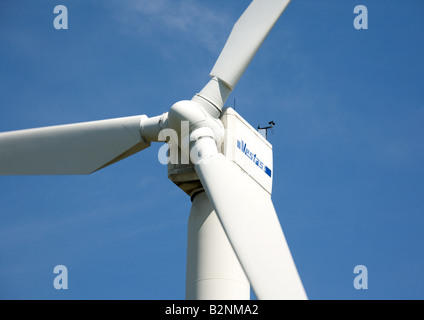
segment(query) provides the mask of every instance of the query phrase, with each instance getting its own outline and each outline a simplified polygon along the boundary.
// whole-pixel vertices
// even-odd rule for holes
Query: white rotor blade
[[[255,182],[234,163],[221,154],[217,154],[201,160],[195,165],[195,169],[210,200],[249,280],[258,299],[307,299],[306,295],[277,216],[269,194],[259,185]]]
[[[229,37],[217,61],[212,70],[210,75],[218,78],[226,83],[232,89],[234,88],[247,67],[268,34],[291,0],[254,0],[235,24]]]
[[[151,145],[142,139],[140,131],[141,121],[148,118],[144,116],[137,116],[56,126],[0,133],[0,175],[27,175],[50,174],[89,174],[146,148]]]

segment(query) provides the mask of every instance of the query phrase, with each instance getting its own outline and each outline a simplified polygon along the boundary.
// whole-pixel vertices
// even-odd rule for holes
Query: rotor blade
[[[234,88],[247,67],[268,34],[291,0],[254,0],[245,11],[234,26],[230,35],[221,53],[210,74],[218,78],[226,83],[232,89]]]
[[[0,175],[76,174],[89,174],[146,148],[151,145],[142,139],[140,131],[141,120],[147,119],[146,115],[129,117],[46,127],[0,133]]]
[[[291,299],[300,300],[307,299],[303,286],[292,257],[269,194],[258,184],[254,181],[234,163],[221,154],[217,154],[210,157],[202,159],[195,165],[195,169],[210,200],[249,280],[258,299]]]

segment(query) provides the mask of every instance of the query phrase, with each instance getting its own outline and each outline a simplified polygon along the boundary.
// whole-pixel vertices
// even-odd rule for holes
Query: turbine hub
[[[195,101],[184,100],[176,103],[172,106],[168,113],[168,128],[173,130],[169,134],[174,134],[174,138],[168,143],[169,147],[168,164],[168,177],[180,188],[190,196],[197,192],[203,188],[197,175],[194,169],[194,165],[190,158],[191,149],[195,152],[194,144],[201,138],[202,134],[208,137],[211,143],[216,145],[215,147],[220,153],[225,131],[221,120],[212,116],[202,105]]]
[[[180,142],[181,143],[187,139],[190,141],[190,134],[197,129],[205,127],[212,130],[217,145],[219,148],[222,143],[224,135],[224,126],[221,120],[212,116],[198,103],[194,101],[184,100],[174,104],[169,111],[168,116],[168,126],[178,134]]]

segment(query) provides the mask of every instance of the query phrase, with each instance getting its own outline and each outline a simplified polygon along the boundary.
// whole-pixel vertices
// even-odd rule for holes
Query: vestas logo
[[[241,151],[253,162],[263,171],[264,171],[270,178],[272,173],[270,168],[265,165],[257,156],[256,154],[255,154],[247,148],[247,144],[242,140],[237,140],[237,148]]]

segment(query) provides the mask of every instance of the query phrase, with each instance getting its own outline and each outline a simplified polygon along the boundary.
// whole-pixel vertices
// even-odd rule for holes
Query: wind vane
[[[266,139],[267,139],[267,136],[268,130],[271,130],[272,133],[273,131],[272,129],[275,124],[273,121],[270,121],[269,124],[269,126],[264,127],[260,127],[260,125],[258,125],[258,132],[261,133],[262,136]]]

